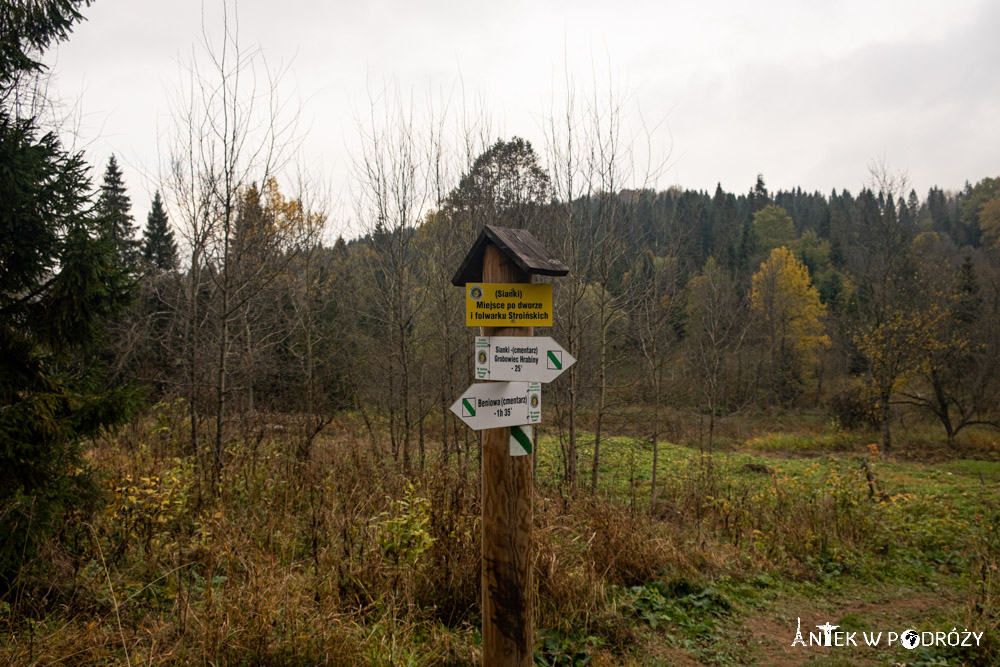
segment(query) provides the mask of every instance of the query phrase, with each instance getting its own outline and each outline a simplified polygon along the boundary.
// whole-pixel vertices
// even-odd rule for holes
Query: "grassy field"
[[[926,451],[931,463],[881,458],[862,434],[776,432],[753,436],[740,443],[731,439],[714,455],[710,474],[707,455],[668,443],[661,448],[660,493],[651,515],[675,526],[671,539],[682,543],[670,566],[640,584],[620,589],[622,609],[631,609],[646,649],[634,659],[636,664],[956,664],[994,664],[997,660],[996,558],[1000,464],[989,453],[989,439],[973,460]],[[993,631],[978,650],[888,648],[886,637],[881,648],[791,647],[799,617],[805,633],[826,621],[856,632],[859,643],[863,632],[964,630]],[[648,511],[651,446],[642,440],[613,439],[603,469],[602,496]],[[542,445],[539,477],[558,470],[557,447]],[[595,651],[595,657],[616,665],[623,657]],[[921,458],[909,445],[907,456]]]
[[[911,425],[899,432],[897,452],[884,458],[872,444],[872,434],[839,431],[818,415],[793,413],[724,419],[710,457],[695,415],[672,414],[671,442],[660,442],[657,497],[650,502],[652,445],[622,421],[604,441],[599,488],[571,494],[561,483],[560,445],[554,428],[543,430],[538,444],[535,509],[536,663],[546,665],[895,665],[984,665],[1000,663],[1000,437],[987,431],[967,434],[956,452],[943,447],[930,427]],[[147,421],[95,446],[90,458],[101,473],[108,501],[97,519],[68,526],[33,578],[0,605],[0,664],[302,664],[425,665],[477,663],[479,654],[479,483],[475,457],[444,460],[430,435],[426,465],[406,475],[360,419],[346,416],[332,423],[303,458],[293,420],[276,418],[245,438],[230,443],[224,476],[214,485],[200,461],[184,446],[181,408],[164,405]],[[792,646],[799,620],[805,640],[825,622],[855,634],[857,646]],[[943,634],[943,642],[910,650],[887,638],[908,630]],[[581,436],[581,478],[588,479],[593,436]],[[976,646],[948,646],[952,628],[962,644],[967,632],[983,633]],[[864,646],[863,633],[884,633],[878,647]]]

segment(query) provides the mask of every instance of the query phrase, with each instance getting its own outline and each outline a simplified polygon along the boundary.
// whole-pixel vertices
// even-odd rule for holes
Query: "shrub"
[[[832,414],[838,421],[841,427],[850,429],[876,427],[877,423],[874,406],[866,389],[861,384],[853,384],[847,388],[833,395],[829,400],[829,407]]]

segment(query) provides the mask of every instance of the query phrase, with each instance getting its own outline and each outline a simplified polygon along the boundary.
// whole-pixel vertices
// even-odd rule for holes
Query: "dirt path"
[[[825,600],[808,600],[801,598],[777,599],[757,615],[744,615],[741,634],[758,664],[785,667],[810,663],[816,661],[824,664],[867,665],[885,664],[891,655],[905,655],[898,642],[888,647],[888,632],[900,635],[909,628],[949,630],[960,622],[961,598],[952,592],[919,593],[886,587],[872,590],[860,589],[852,601],[848,595],[840,594]],[[818,634],[817,626],[828,624],[839,626],[837,632],[853,633],[857,646],[809,646],[810,632]],[[878,646],[867,646],[862,633],[877,634],[883,634]],[[798,619],[801,619],[802,634],[807,646],[793,645]]]

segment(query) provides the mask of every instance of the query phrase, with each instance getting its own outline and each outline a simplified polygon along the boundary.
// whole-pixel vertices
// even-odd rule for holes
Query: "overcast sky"
[[[302,161],[337,192],[342,190],[357,141],[357,114],[368,106],[368,88],[390,82],[418,97],[432,91],[486,101],[496,139],[522,135],[543,151],[542,121],[563,89],[567,70],[580,90],[587,89],[594,73],[628,95],[629,132],[655,126],[654,145],[670,159],[657,185],[712,190],[719,181],[730,192],[747,192],[761,172],[770,189],[857,190],[868,181],[868,164],[875,158],[907,174],[922,199],[932,185],[952,190],[1000,171],[1000,2],[964,0],[746,2],[742,1],[563,2],[521,1],[328,2],[295,0],[261,2],[246,0],[237,4],[241,45],[260,44],[271,66],[288,68],[281,89],[301,109]],[[203,24],[210,38],[220,34],[220,0],[98,0],[84,12],[87,19],[50,58],[60,95],[79,104],[79,147],[86,149],[98,179],[112,151],[123,165],[137,221],[143,224],[165,151],[164,137],[171,128],[169,93],[182,81],[182,64],[201,52]]]

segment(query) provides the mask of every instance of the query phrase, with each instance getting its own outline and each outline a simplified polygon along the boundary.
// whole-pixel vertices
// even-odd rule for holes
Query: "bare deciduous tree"
[[[714,259],[710,257],[700,275],[689,281],[687,301],[687,332],[689,348],[688,360],[694,376],[700,380],[702,397],[709,412],[708,441],[709,458],[713,453],[713,441],[716,416],[725,408],[727,401],[727,362],[730,356],[738,352],[747,333],[749,321],[743,301],[739,296],[735,283],[727,273]]]
[[[891,450],[891,405],[901,377],[913,368],[917,343],[912,337],[925,331],[923,319],[928,313],[919,308],[919,290],[915,290],[912,280],[914,274],[911,247],[914,230],[905,217],[899,215],[896,203],[905,193],[907,186],[906,175],[892,173],[882,162],[873,162],[870,168],[872,188],[864,190],[859,197],[850,259],[858,279],[857,302],[857,320],[853,332],[854,341],[868,366],[869,383],[875,397],[884,453]]]
[[[546,129],[547,152],[555,200],[553,226],[543,234],[570,267],[570,274],[556,283],[561,312],[556,322],[558,330],[565,338],[570,353],[582,361],[570,368],[562,385],[565,395],[566,438],[561,438],[565,478],[574,492],[577,486],[578,468],[577,416],[579,403],[586,393],[595,399],[595,432],[590,474],[591,489],[597,489],[603,428],[609,404],[610,372],[615,341],[625,330],[621,325],[630,296],[620,277],[629,269],[629,239],[637,234],[636,222],[641,192],[658,178],[661,164],[650,158],[643,169],[635,169],[635,136],[627,137],[623,119],[628,95],[617,88],[609,75],[605,91],[595,75],[581,108],[572,79],[567,75],[565,109],[550,114]],[[652,132],[646,131],[647,150],[651,148]]]
[[[365,256],[364,268],[368,285],[368,297],[364,312],[377,324],[370,336],[374,345],[368,352],[378,375],[371,378],[371,401],[387,408],[391,449],[394,458],[402,457],[404,469],[409,469],[411,461],[411,439],[419,412],[414,406],[414,384],[419,375],[414,336],[418,317],[426,295],[420,290],[414,267],[414,232],[429,202],[428,168],[417,131],[412,104],[406,103],[394,89],[388,87],[370,99],[370,118],[360,126],[364,143],[363,152],[354,164],[356,189],[354,195],[355,210],[359,224],[365,230],[370,250]]]
[[[642,386],[648,387],[648,394],[643,402],[652,411],[650,440],[653,450],[650,502],[655,504],[657,488],[658,462],[662,402],[668,354],[675,340],[674,331],[674,320],[676,316],[679,265],[676,258],[657,256],[649,249],[637,261],[625,278],[626,283],[631,284],[634,296],[631,311],[633,329],[646,367],[646,376]]]
[[[199,409],[212,409],[215,427],[210,442],[215,477],[221,472],[234,352],[234,330],[242,316],[245,325],[250,302],[268,288],[280,270],[276,263],[285,262],[302,229],[286,229],[259,219],[254,221],[248,209],[240,219],[241,206],[253,198],[253,184],[267,189],[292,152],[296,114],[289,113],[279,89],[282,72],[268,65],[259,47],[247,49],[239,43],[239,20],[226,4],[219,39],[213,41],[205,29],[202,56],[192,55],[183,76],[183,83],[174,100],[172,143],[169,150],[168,188],[173,219],[179,227],[189,255],[187,299],[184,307],[188,324],[184,344],[188,376],[186,389],[193,446],[199,450]]]

